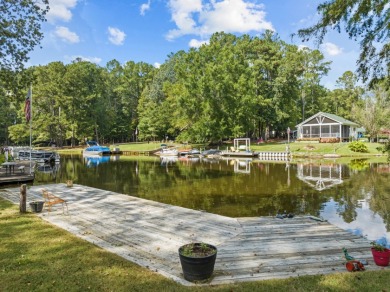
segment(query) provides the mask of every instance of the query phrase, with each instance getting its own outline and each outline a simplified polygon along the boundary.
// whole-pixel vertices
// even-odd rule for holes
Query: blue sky
[[[316,6],[325,0],[181,0],[50,0],[50,11],[47,17],[49,21],[42,26],[45,36],[41,44],[42,49],[37,47],[30,55],[29,65],[44,65],[54,61],[61,61],[66,64],[78,57],[104,66],[109,61],[115,59],[122,63],[129,61],[143,61],[157,66],[164,63],[170,53],[198,46],[208,41],[211,34],[218,31],[240,35],[245,33],[254,36],[259,35],[267,29],[273,30],[286,42],[315,48],[312,43],[303,43],[297,38],[291,40],[291,34],[302,28],[312,25],[317,21]],[[359,44],[355,41],[349,40],[345,33],[330,32],[326,37],[323,44],[319,48],[324,54],[327,60],[332,61],[332,69],[327,77],[323,79],[322,84],[329,88],[334,88],[335,82],[346,70],[355,71],[359,52]]]

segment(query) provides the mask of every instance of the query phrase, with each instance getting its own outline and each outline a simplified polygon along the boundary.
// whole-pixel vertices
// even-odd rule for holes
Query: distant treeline
[[[25,120],[23,108],[28,87],[32,83],[32,120],[33,142],[38,143],[52,142],[59,146],[76,145],[90,138],[105,143],[170,139],[179,141],[202,142],[215,142],[236,137],[261,137],[266,140],[271,135],[284,136],[288,127],[294,131],[295,125],[319,111],[332,113],[362,124],[371,135],[375,135],[380,128],[390,127],[390,104],[388,91],[379,86],[369,92],[358,86],[356,76],[348,70],[337,80],[337,89],[330,90],[321,85],[321,78],[328,73],[330,64],[320,51],[303,48],[283,42],[273,32],[267,32],[258,37],[242,36],[216,32],[207,45],[169,55],[165,63],[158,68],[146,63],[129,61],[122,65],[114,59],[102,67],[90,62],[78,59],[66,65],[61,62],[53,62],[43,66],[31,67],[22,73],[10,72],[0,72],[0,144],[29,144],[29,126]]]

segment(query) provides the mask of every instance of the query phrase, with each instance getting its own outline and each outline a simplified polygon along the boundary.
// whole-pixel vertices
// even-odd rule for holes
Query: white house
[[[342,141],[348,141],[351,137],[355,139],[357,138],[357,131],[356,131],[359,126],[358,124],[348,120],[336,115],[322,112],[319,112],[304,121],[296,126],[297,130],[297,139],[312,138],[337,138]]]

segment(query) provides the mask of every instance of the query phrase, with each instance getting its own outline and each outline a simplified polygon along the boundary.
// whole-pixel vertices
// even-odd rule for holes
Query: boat
[[[106,163],[110,161],[110,157],[108,156],[86,156],[84,157],[87,167],[95,167],[99,165],[99,164]]]
[[[35,166],[35,170],[38,172],[43,173],[50,173],[50,174],[54,173],[58,171],[58,166],[56,165],[52,166],[48,164],[38,164]]]
[[[208,149],[210,150],[205,150],[201,152],[201,156],[206,157],[212,158],[219,157],[221,153],[221,151],[217,149]]]
[[[165,144],[161,144],[161,149],[160,151],[155,154],[157,154],[161,156],[177,156],[179,155],[179,151],[175,148],[171,148],[169,147]]]
[[[160,154],[160,156],[178,156],[179,153],[177,149],[171,148],[163,148],[165,149],[161,149]]]
[[[88,141],[86,142],[88,147],[83,150],[83,156],[97,156],[110,155],[111,153],[110,148],[106,146],[101,146],[95,141]]]
[[[195,148],[191,149],[188,149],[179,151],[179,155],[182,156],[194,156],[199,155],[201,154],[200,150],[199,150]]]
[[[18,153],[18,159],[21,160],[30,160],[30,156],[32,160],[45,163],[51,163],[56,162],[54,163],[59,163],[60,159],[60,157],[58,153],[54,151],[38,150],[20,150]]]

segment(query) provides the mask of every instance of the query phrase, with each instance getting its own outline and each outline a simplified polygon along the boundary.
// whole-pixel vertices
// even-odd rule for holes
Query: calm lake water
[[[379,240],[390,246],[390,163],[371,162],[367,159],[356,159],[341,163],[335,160],[279,162],[265,162],[257,160],[179,159],[170,158],[166,159],[154,158],[103,157],[96,159],[89,159],[74,155],[70,156],[62,155],[60,164],[53,169],[42,169],[36,172],[35,185],[55,182],[59,183],[71,179],[76,183],[160,202],[232,217],[273,216],[286,212],[301,215],[312,215],[323,218],[344,229],[366,237],[371,240]]]

